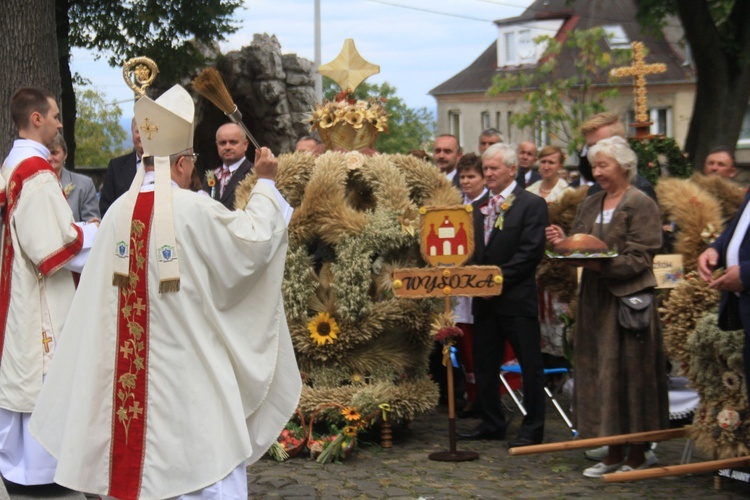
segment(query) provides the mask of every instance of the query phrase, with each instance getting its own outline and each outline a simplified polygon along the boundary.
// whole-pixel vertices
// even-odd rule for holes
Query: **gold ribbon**
[[[384,422],[387,421],[387,413],[391,411],[391,408],[389,404],[385,403],[384,404],[380,404],[379,407],[382,411],[382,418]]]

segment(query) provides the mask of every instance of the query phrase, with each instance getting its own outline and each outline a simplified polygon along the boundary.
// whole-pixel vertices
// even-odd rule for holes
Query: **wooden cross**
[[[140,126],[141,133],[143,133],[147,136],[148,140],[151,140],[153,135],[158,131],[158,126],[152,122],[151,122],[147,116],[143,121]]]
[[[47,337],[46,331],[43,331],[43,338],[42,340],[44,348],[45,353],[49,353],[49,346],[48,344],[52,342],[53,338],[48,336]]]
[[[646,84],[645,75],[662,73],[666,72],[666,65],[661,63],[651,64],[644,64],[644,56],[643,52],[644,46],[642,42],[637,41],[632,43],[633,57],[633,64],[627,67],[615,68],[611,70],[610,75],[616,78],[631,76],[634,78],[635,110],[635,120],[639,123],[644,123],[648,122],[648,112],[646,96]]]

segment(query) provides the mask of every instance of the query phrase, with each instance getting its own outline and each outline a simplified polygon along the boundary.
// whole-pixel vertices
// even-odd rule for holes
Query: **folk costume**
[[[3,206],[2,231],[2,252],[0,276],[0,422],[0,472],[7,480],[26,485],[51,483],[56,463],[28,433],[26,425],[34,407],[75,291],[71,270],[80,271],[86,255],[96,233],[96,225],[76,225],[55,172],[47,160],[50,151],[41,144],[29,139],[17,139],[0,172],[0,200]]]
[[[32,431],[59,462],[54,481],[71,489],[124,499],[168,498],[191,493],[190,498],[216,498],[216,484],[224,488],[223,498],[248,497],[244,466],[259,459],[274,442],[297,406],[301,383],[280,294],[287,244],[288,207],[271,181],[260,179],[244,210],[228,211],[217,201],[170,184],[168,156],[192,149],[194,102],[181,86],[175,86],[155,101],[143,97],[135,104],[135,116],[143,140],[145,157],[154,156],[155,172],[138,173],[130,191],[116,201],[103,221],[89,268],[83,272],[66,333],[30,424]]]

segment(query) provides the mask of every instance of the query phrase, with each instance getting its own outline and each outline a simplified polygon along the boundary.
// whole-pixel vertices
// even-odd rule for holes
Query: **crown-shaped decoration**
[[[339,148],[351,151],[372,147],[380,132],[388,132],[387,116],[384,106],[385,98],[370,98],[366,100],[358,100],[354,95],[355,88],[369,76],[379,73],[379,66],[370,63],[361,57],[356,48],[352,39],[346,39],[341,52],[333,61],[319,67],[319,73],[332,79],[341,87],[341,92],[331,101],[326,101],[316,106],[310,120],[312,130],[318,130],[322,141],[330,148]]]

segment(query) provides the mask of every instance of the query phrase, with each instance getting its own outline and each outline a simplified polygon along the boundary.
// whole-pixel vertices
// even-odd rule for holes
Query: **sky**
[[[433,111],[436,107],[436,101],[428,92],[469,65],[496,39],[497,29],[492,21],[520,15],[532,0],[526,0],[321,0],[321,41],[322,63],[327,63],[338,55],[346,38],[352,38],[362,56],[370,62],[380,66],[380,74],[368,78],[369,83],[389,83],[397,88],[397,94],[412,108],[426,107]],[[245,0],[243,7],[234,12],[239,29],[219,45],[223,54],[250,45],[255,33],[275,34],[281,46],[282,53],[293,53],[314,61],[314,0]],[[104,57],[96,61],[94,52],[74,49],[71,69],[92,81],[92,85],[105,94],[109,101],[127,101],[133,97],[122,78],[122,69],[109,67]],[[132,105],[128,102],[120,102],[124,120],[132,118]]]

